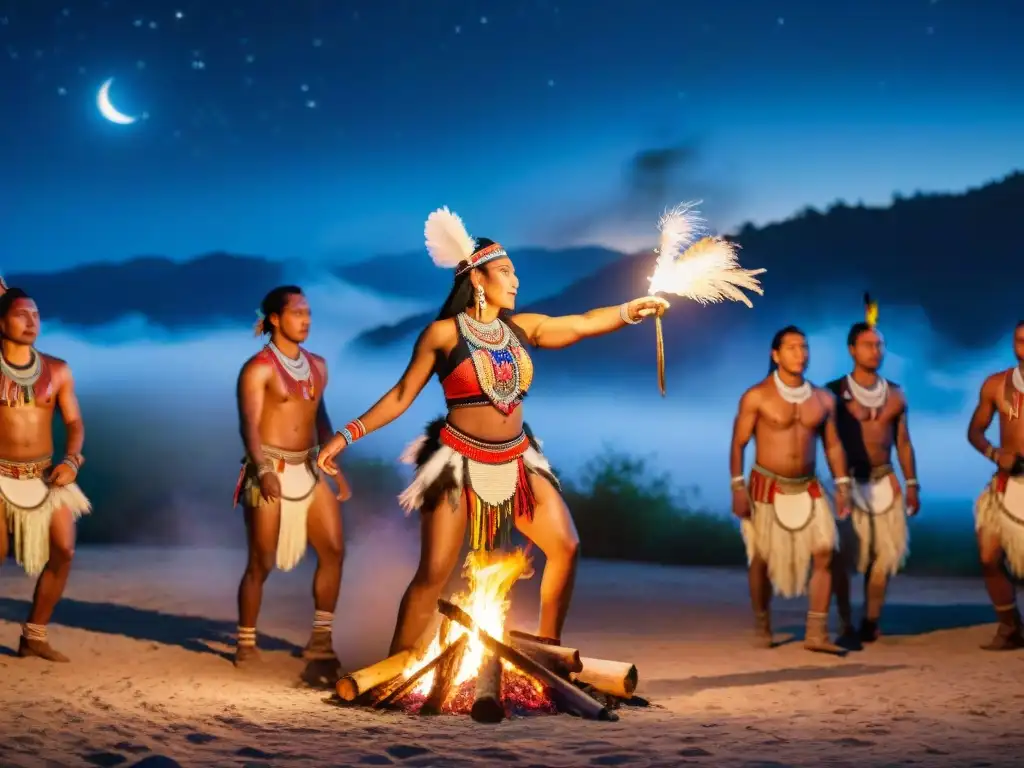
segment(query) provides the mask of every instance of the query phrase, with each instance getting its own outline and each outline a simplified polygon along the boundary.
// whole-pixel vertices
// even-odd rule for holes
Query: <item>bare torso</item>
[[[317,413],[323,394],[322,388],[315,392],[313,399],[306,399],[289,390],[282,373],[274,366],[264,363],[265,389],[264,400],[259,422],[259,431],[262,444],[288,451],[302,451],[313,447],[319,442],[317,431]],[[313,364],[319,367],[322,376],[324,371],[322,359],[315,355],[310,355]]]
[[[990,378],[992,393],[996,403],[999,420],[999,443],[1001,451],[1013,453],[1024,458],[1024,401],[1024,394],[1017,393],[1011,381],[1012,369],[1008,371],[999,373]],[[1017,412],[1014,417],[1015,403]]]
[[[522,433],[524,420],[522,405],[509,414],[505,414],[490,405],[475,405],[450,409],[448,413],[448,421],[457,429],[478,439],[493,442],[502,442],[514,439]],[[444,346],[439,351],[438,362],[435,368],[435,374],[439,370],[442,360],[450,355],[459,341],[457,327],[454,318],[450,322],[451,333]]]
[[[67,369],[66,363],[60,359],[39,353],[50,369],[51,383],[45,398],[35,401],[33,405],[13,407],[0,404],[0,458],[12,461],[28,461],[51,457],[53,452],[53,421],[57,404],[57,396],[64,381]]]
[[[865,479],[869,476],[871,469],[891,463],[899,420],[906,411],[906,400],[903,391],[891,384],[888,397],[876,414],[853,398],[837,397],[837,425],[840,439],[847,457],[851,473],[859,479]]]
[[[809,476],[815,474],[818,438],[829,414],[831,395],[824,389],[814,388],[811,398],[800,404],[788,403],[778,392],[771,377],[756,386],[758,413],[754,431],[755,449],[755,462],[765,469],[780,476],[793,478]]]

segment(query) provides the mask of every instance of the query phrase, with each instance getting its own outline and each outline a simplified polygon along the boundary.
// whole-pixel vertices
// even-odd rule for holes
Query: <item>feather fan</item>
[[[470,258],[476,247],[475,241],[468,233],[460,217],[446,206],[432,212],[426,221],[424,230],[426,247],[436,266],[454,269],[462,261]]]
[[[690,246],[677,258],[664,262],[660,260],[650,286],[651,293],[664,292],[691,299],[701,304],[717,303],[726,300],[741,302],[750,307],[754,306],[742,290],[748,290],[762,296],[764,291],[755,276],[765,273],[765,269],[745,269],[740,266],[736,254],[737,246],[719,237],[705,236]]]

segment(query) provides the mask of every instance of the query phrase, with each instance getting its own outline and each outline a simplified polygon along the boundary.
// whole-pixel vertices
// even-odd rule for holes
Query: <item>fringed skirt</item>
[[[896,575],[902,568],[909,554],[909,532],[903,496],[898,480],[891,465],[884,465],[873,469],[867,481],[854,483],[852,491],[853,508],[849,523],[850,543],[858,572],[864,574],[870,567],[873,573],[883,573],[890,577]]]
[[[50,547],[50,528],[53,514],[60,509],[69,509],[75,520],[91,511],[90,503],[76,483],[58,487],[48,485],[44,479],[52,461],[48,458],[29,462],[16,462],[0,461],[0,502],[5,506],[8,528],[13,540],[16,561],[30,577],[41,573],[49,559]]]
[[[542,475],[558,489],[558,481],[528,427],[515,439],[502,443],[493,443],[476,439],[457,430],[442,418],[429,424],[425,434],[410,444],[402,454],[401,461],[417,467],[413,482],[398,498],[407,515],[417,509],[432,509],[445,500],[456,510],[461,497],[466,497],[470,542],[472,550],[495,550],[508,544],[516,516],[532,519],[535,501],[528,475],[534,473]]]
[[[752,468],[748,489],[751,501],[751,517],[740,522],[749,564],[756,558],[765,561],[775,594],[785,598],[805,595],[814,553],[835,551],[838,539],[834,516],[828,499],[815,477],[783,478],[756,466]]]
[[[1015,577],[1024,578],[1024,475],[1011,475],[1005,472],[998,472],[977,499],[975,507],[975,527],[977,532],[997,537],[1005,554],[1008,569]]]
[[[280,523],[276,554],[276,566],[283,571],[290,571],[301,561],[307,550],[307,518],[319,479],[319,474],[316,466],[317,448],[312,448],[306,451],[288,451],[265,445],[261,448],[265,456],[272,461],[281,486],[280,511]],[[236,486],[234,501],[236,507],[240,500],[251,509],[257,509],[266,503],[261,494],[258,470],[248,459],[243,459],[242,466]]]

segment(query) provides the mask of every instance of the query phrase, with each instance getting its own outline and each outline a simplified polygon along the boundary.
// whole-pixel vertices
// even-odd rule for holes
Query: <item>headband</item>
[[[476,240],[469,235],[460,217],[445,206],[432,212],[428,217],[424,227],[425,245],[435,265],[443,268],[454,269],[456,277],[491,260],[508,256],[506,251],[499,243],[492,243],[478,249]]]

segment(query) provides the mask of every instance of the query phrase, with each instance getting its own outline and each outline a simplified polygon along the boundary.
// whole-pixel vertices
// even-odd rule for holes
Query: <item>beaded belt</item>
[[[319,446],[315,446],[306,450],[292,451],[280,449],[272,446],[262,445],[261,448],[266,458],[286,464],[302,464],[307,462],[316,458],[319,450]]]
[[[771,472],[756,464],[751,468],[749,493],[752,500],[762,503],[773,503],[776,492],[787,493],[799,493],[806,491],[814,498],[821,498],[823,494],[817,478],[815,475],[793,478],[784,477]]]
[[[51,458],[48,457],[29,461],[13,461],[0,459],[0,476],[13,479],[36,479],[44,477],[46,470],[50,468],[52,464]]]
[[[509,441],[498,443],[483,441],[471,437],[462,433],[447,423],[441,428],[440,439],[441,443],[469,459],[484,464],[504,464],[515,460],[525,454],[530,446],[529,440],[524,431],[517,437]]]

